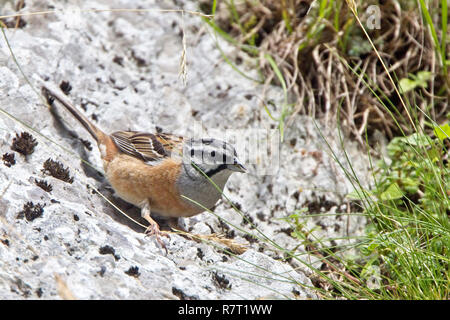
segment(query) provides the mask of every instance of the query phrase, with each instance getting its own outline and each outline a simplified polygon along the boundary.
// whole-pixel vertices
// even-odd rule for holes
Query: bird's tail
[[[96,126],[85,116],[75,107],[66,98],[45,86],[43,86],[42,91],[47,100],[50,105],[53,103],[52,98],[56,99],[59,102],[80,122],[97,142],[100,143],[104,140],[107,135]]]

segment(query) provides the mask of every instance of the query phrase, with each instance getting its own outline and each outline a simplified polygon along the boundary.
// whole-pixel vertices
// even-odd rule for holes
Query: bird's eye
[[[215,157],[215,153],[216,155],[215,151],[211,151],[211,157]]]
[[[194,149],[191,149],[191,157],[193,157],[195,153]]]

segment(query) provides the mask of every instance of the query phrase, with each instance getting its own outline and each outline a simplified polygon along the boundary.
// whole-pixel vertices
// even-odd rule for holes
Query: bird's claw
[[[167,254],[167,249],[165,244],[164,243],[161,238],[163,236],[169,238],[171,237],[165,232],[162,232],[159,228],[158,224],[154,223],[156,224],[151,224],[146,228],[145,233],[146,236],[154,236],[156,241],[160,244],[161,247],[165,249],[165,250]]]

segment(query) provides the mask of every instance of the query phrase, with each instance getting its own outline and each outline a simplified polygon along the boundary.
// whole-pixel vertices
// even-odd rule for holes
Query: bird
[[[99,128],[84,115],[65,97],[44,85],[41,90],[51,108],[56,100],[68,110],[88,132],[97,143],[103,165],[106,179],[118,197],[141,209],[141,215],[149,224],[145,231],[147,235],[154,236],[158,243],[165,248],[161,236],[168,236],[167,233],[162,233],[158,224],[151,216],[152,211],[162,217],[168,218],[169,222],[178,224],[178,217],[191,217],[214,207],[222,195],[221,191],[232,174],[236,172],[243,173],[248,172],[238,157],[235,148],[230,144],[222,140],[211,138],[190,138],[163,132],[145,132],[125,130],[107,134]]]

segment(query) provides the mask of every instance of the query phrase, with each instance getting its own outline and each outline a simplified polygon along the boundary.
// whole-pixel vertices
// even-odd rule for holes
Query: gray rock
[[[0,153],[11,153],[10,146],[16,133],[29,132],[39,141],[34,152],[26,157],[14,151],[16,164],[9,167],[0,165],[0,299],[61,299],[71,295],[79,299],[256,299],[260,298],[301,299],[317,299],[308,276],[312,272],[300,261],[289,264],[279,259],[283,253],[274,251],[269,244],[263,245],[264,239],[223,199],[212,214],[206,213],[182,221],[191,232],[205,235],[228,230],[218,218],[262,238],[249,244],[243,232],[235,230],[235,241],[249,247],[245,253],[238,255],[224,253],[222,244],[192,241],[174,233],[167,242],[168,254],[142,233],[144,229],[122,215],[108,201],[113,203],[139,222],[145,224],[139,216],[139,211],[116,198],[93,170],[81,162],[82,157],[101,173],[102,167],[98,150],[87,151],[82,144],[58,124],[19,71],[2,38],[0,54],[0,107],[11,115],[3,113],[0,118]],[[73,87],[68,97],[107,132],[123,129],[150,130],[161,127],[168,132],[193,135],[203,130],[206,135],[219,136],[229,129],[238,139],[236,145],[243,158],[255,161],[247,175],[233,175],[224,192],[255,224],[261,233],[287,249],[297,247],[298,241],[282,231],[290,226],[282,219],[311,202],[321,202],[321,197],[340,206],[351,187],[331,157],[312,120],[306,117],[299,117],[288,127],[271,175],[260,175],[258,171],[267,160],[254,158],[239,142],[251,137],[251,129],[271,128],[275,123],[266,114],[260,102],[262,86],[240,76],[222,59],[211,32],[198,16],[184,14],[184,23],[180,14],[156,12],[91,12],[88,8],[177,8],[171,1],[160,2],[116,0],[73,1],[63,2],[49,0],[44,5],[39,1],[27,1],[26,12],[46,10],[50,4],[57,10],[54,14],[25,17],[26,28],[5,31],[20,66],[39,93],[41,79],[58,86],[64,79]],[[360,233],[365,222],[361,219],[341,219],[334,217],[307,219],[309,228],[324,225],[316,235],[323,237],[338,237],[346,230],[353,235]],[[42,173],[43,163],[48,158],[60,161],[74,177],[74,183],[65,182]],[[186,88],[178,76],[182,45],[180,31],[183,23],[187,41],[188,80]],[[16,218],[28,201],[45,206],[43,215],[31,221]],[[94,143],[72,118],[60,110],[65,126],[82,138]],[[268,87],[265,98],[273,99],[278,107],[272,115],[279,114],[283,97],[280,88]],[[365,172],[363,156],[354,143],[348,143],[348,150],[356,161],[359,172]],[[335,131],[319,123],[335,149],[340,150]],[[222,51],[231,56],[236,55],[236,49],[218,38]],[[47,192],[35,185],[35,179],[43,179],[52,185],[53,191]],[[245,62],[240,66],[249,77],[257,78],[257,71]],[[186,10],[198,10],[194,1],[180,1]],[[99,249],[107,245],[114,249],[114,254],[101,254]],[[94,191],[94,187],[104,195],[106,200]],[[4,9],[12,13],[9,2]]]

